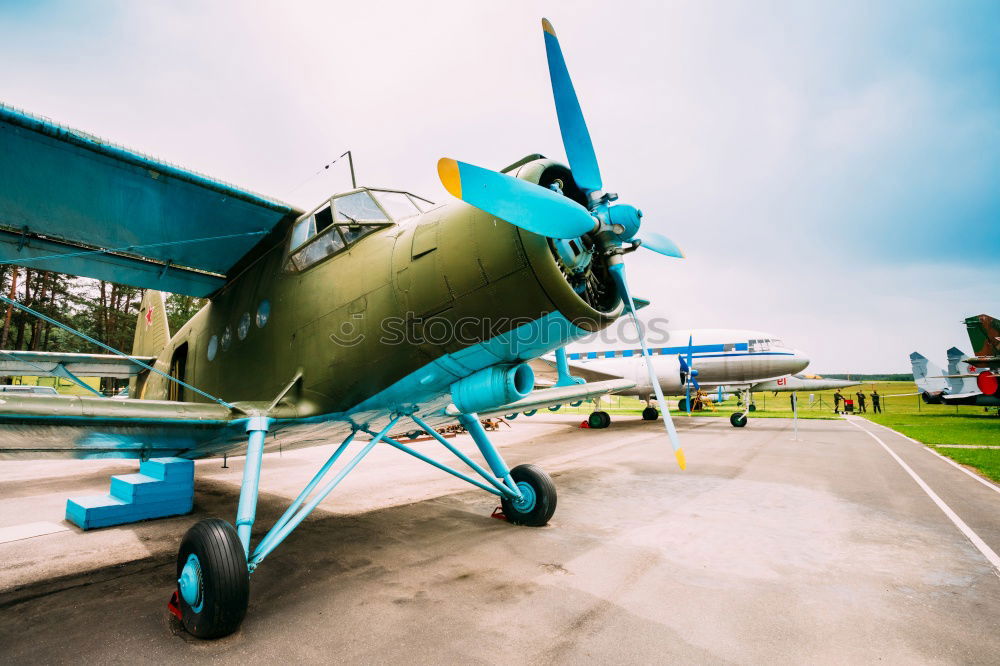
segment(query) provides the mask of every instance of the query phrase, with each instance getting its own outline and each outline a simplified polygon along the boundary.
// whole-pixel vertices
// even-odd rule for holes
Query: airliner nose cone
[[[793,350],[792,363],[795,369],[791,371],[791,375],[803,370],[808,366],[810,361],[806,354],[800,350]]]

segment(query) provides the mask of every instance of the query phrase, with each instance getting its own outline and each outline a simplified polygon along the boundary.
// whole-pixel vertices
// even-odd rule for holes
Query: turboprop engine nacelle
[[[528,364],[522,364],[502,366],[492,366],[454,383],[451,388],[452,400],[456,407],[463,413],[473,413],[481,410],[506,404],[526,397],[534,388],[534,372]]]
[[[654,355],[651,359],[654,370],[664,393],[668,395],[676,395],[682,392],[684,385],[681,381],[681,370],[679,358],[675,355],[668,355],[664,356]],[[640,363],[636,363],[634,378],[637,384],[636,388],[640,393],[653,391],[647,374]]]

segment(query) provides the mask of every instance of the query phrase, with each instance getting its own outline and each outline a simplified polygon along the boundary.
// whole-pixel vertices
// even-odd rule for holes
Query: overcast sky
[[[344,150],[353,149],[360,184],[407,189],[438,201],[448,197],[436,178],[436,160],[445,155],[496,169],[534,152],[565,160],[552,104],[539,19],[544,14],[555,24],[592,134],[606,187],[645,211],[644,224],[670,235],[689,255],[683,262],[640,251],[628,257],[633,291],[655,302],[646,312],[682,327],[754,328],[770,332],[809,353],[814,371],[909,371],[908,353],[917,349],[940,364],[949,345],[970,350],[962,318],[1000,308],[1000,1],[634,2],[81,2],[0,0],[0,100],[218,178],[306,207],[351,184],[344,164],[308,178]]]

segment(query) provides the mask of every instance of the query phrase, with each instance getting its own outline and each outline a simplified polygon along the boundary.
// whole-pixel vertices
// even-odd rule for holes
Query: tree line
[[[126,353],[130,353],[143,289],[109,282],[4,264],[0,266],[0,293],[53,319],[76,329],[91,337]],[[22,350],[63,352],[108,353],[104,349],[17,308],[5,304],[0,308],[3,318],[0,333],[0,350]],[[205,300],[171,293],[165,301],[171,332],[175,332],[203,306]]]

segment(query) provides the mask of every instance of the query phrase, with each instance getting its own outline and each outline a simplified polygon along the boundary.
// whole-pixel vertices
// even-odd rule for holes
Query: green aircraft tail
[[[978,357],[993,357],[1000,356],[1000,321],[986,314],[982,314],[966,318],[965,322],[972,347],[974,355]]]
[[[132,354],[136,356],[159,356],[170,340],[170,334],[163,293],[157,290],[147,289],[141,301],[133,343]]]

